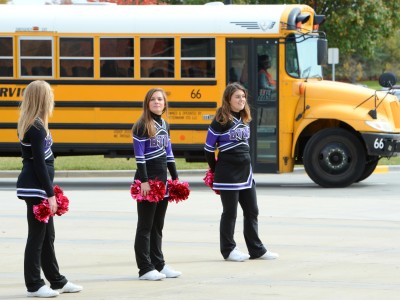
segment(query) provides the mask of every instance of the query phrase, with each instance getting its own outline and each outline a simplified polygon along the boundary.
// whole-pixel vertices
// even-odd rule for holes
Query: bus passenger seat
[[[128,77],[133,77],[134,73],[134,71],[133,67],[129,67],[128,72]]]
[[[72,67],[72,76],[75,77],[88,77],[88,71],[85,67],[79,66],[74,66],[76,67]]]
[[[194,67],[190,68],[189,69],[189,77],[206,77],[204,76],[204,72],[203,70],[198,68],[192,68]]]
[[[13,75],[13,74],[12,70],[13,71],[12,67],[1,66],[0,69],[0,76],[2,76],[9,77]]]
[[[160,68],[155,68],[151,70],[149,76],[150,77],[166,77],[163,70]]]
[[[37,76],[43,75],[47,76],[51,76],[51,71],[50,73],[47,67],[39,66],[34,66],[36,67],[32,67],[32,75]]]
[[[60,76],[63,77],[69,77],[68,72],[66,70],[63,66],[60,66]]]

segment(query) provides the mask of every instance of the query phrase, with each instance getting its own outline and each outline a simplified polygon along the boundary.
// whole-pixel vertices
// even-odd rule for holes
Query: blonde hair
[[[248,93],[246,89],[240,84],[235,82],[235,83],[228,84],[224,91],[222,99],[222,103],[221,107],[217,110],[215,118],[217,122],[225,126],[228,122],[233,120],[233,117],[231,111],[230,101],[233,94],[238,90],[240,90],[244,92],[246,99],[246,101],[244,109],[240,111],[240,115],[243,122],[247,124],[252,120],[251,115],[250,108],[248,104]]]
[[[37,80],[30,83],[26,88],[23,93],[23,99],[20,105],[20,114],[18,122],[18,137],[22,140],[25,134],[34,123],[36,119],[40,119],[40,120],[47,132],[48,132],[48,119],[51,115],[53,111],[54,107],[54,97],[53,90],[47,82],[41,80]]]
[[[134,132],[137,132],[143,125],[144,132],[141,133],[144,135],[147,133],[148,137],[152,137],[155,136],[156,132],[155,126],[153,120],[149,106],[150,101],[154,93],[159,92],[161,92],[163,96],[165,105],[163,110],[162,113],[168,112],[167,97],[165,91],[161,88],[151,88],[146,94],[143,104],[143,112],[138,121],[134,124],[132,128]]]

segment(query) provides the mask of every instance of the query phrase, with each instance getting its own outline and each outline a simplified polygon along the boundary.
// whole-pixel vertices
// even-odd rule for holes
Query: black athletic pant
[[[67,283],[67,279],[59,273],[59,269],[54,248],[55,232],[54,228],[53,217],[50,217],[48,223],[41,222],[35,219],[33,211],[33,205],[38,204],[43,200],[40,198],[31,198],[25,200],[27,207],[28,235],[25,251],[24,264],[24,274],[26,287],[29,292],[34,292],[41,288],[45,283],[41,276],[41,267],[46,278],[50,283],[51,288],[56,289],[60,289]]]
[[[243,210],[244,224],[243,233],[248,251],[251,258],[257,258],[265,254],[267,250],[266,250],[258,236],[258,214],[259,212],[257,202],[256,189],[254,183],[251,188],[242,190],[221,190],[220,193],[223,209],[220,222],[220,247],[221,253],[225,259],[229,256],[230,252],[236,247],[236,243],[234,239],[234,234],[237,215],[237,210],[238,204],[239,202]]]
[[[164,198],[163,200],[157,203],[146,201],[142,201],[137,203],[138,220],[135,241],[135,253],[137,265],[139,269],[139,277],[150,271],[155,269],[160,271],[164,268],[165,263],[162,251],[162,232],[164,224],[164,221],[168,205],[168,199]]]

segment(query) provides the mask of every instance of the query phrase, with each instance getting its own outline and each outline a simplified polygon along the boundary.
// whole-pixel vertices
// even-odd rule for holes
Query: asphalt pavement
[[[280,258],[274,261],[252,260],[238,263],[224,261],[219,251],[219,221],[221,210],[220,198],[201,183],[205,170],[185,171],[180,177],[194,183],[189,200],[179,203],[170,203],[164,227],[163,248],[167,264],[183,273],[182,277],[155,282],[139,281],[133,246],[137,219],[136,206],[128,193],[132,172],[57,172],[56,181],[65,185],[65,192],[70,200],[70,212],[60,217],[55,217],[56,229],[55,247],[61,272],[73,282],[84,286],[82,293],[60,295],[58,299],[69,299],[112,300],[116,299],[205,300],[213,299],[230,300],[348,300],[398,300],[400,293],[400,204],[391,187],[378,182],[342,189],[328,189],[318,188],[301,169],[292,174],[272,175],[256,175],[260,182],[268,183],[278,176],[287,184],[277,186],[265,184],[258,187],[259,219],[259,234],[267,248],[280,254]],[[23,258],[27,229],[24,202],[16,199],[14,183],[17,173],[7,172],[7,176],[0,180],[0,197],[1,201],[0,220],[0,299],[25,299],[26,295],[23,276]],[[247,251],[242,233],[243,218],[239,209],[235,235],[238,246],[243,251]],[[394,170],[380,167],[376,173]],[[279,190],[279,194],[271,190]]]

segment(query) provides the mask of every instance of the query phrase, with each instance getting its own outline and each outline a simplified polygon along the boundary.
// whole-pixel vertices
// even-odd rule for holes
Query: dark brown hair
[[[248,104],[248,93],[246,89],[240,84],[236,82],[228,84],[224,91],[222,99],[222,103],[221,107],[217,109],[216,115],[215,117],[216,121],[225,126],[228,122],[233,120],[233,117],[231,111],[230,101],[232,96],[237,90],[241,90],[245,93],[246,101],[244,109],[240,111],[240,115],[242,120],[245,124],[249,123],[251,120],[251,116],[250,107]]]

